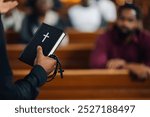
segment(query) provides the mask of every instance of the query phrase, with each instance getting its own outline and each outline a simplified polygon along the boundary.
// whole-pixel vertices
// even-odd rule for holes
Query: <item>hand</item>
[[[36,64],[34,65],[38,65],[42,66],[47,73],[48,75],[54,70],[56,65],[56,61],[53,59],[49,57],[43,55],[43,51],[41,46],[38,46],[37,49],[37,56],[34,63]]]
[[[107,64],[107,68],[110,69],[115,69],[124,68],[126,64],[126,61],[125,61],[121,59],[111,59],[113,60],[109,60]]]
[[[10,10],[14,8],[18,5],[18,2],[16,1],[12,1],[4,2],[4,0],[0,0],[0,13],[6,13]]]
[[[128,66],[127,64],[127,69],[132,73],[137,76],[137,78],[141,79],[142,80],[149,79],[150,77],[150,68],[144,65],[140,64],[129,64]]]

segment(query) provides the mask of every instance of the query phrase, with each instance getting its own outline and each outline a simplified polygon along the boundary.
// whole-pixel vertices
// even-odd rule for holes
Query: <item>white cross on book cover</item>
[[[37,53],[37,46],[41,46],[43,48],[43,52],[45,56],[49,56],[53,54],[54,54],[55,51],[58,47],[64,38],[66,34],[65,34],[63,30],[56,28],[52,26],[48,25],[44,23],[39,27],[39,28],[36,33],[34,37],[32,38],[30,43],[29,43],[25,49],[21,54],[19,58],[19,60],[23,61],[24,62],[29,65],[33,66],[34,65],[34,61]]]

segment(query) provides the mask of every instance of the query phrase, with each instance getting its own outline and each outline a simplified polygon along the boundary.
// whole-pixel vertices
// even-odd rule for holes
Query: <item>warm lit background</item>
[[[68,26],[63,29],[68,33],[67,42],[63,46],[58,49],[56,53],[59,57],[62,62],[63,66],[65,70],[65,75],[64,79],[60,79],[59,76],[53,81],[47,84],[41,89],[41,93],[38,99],[150,99],[150,82],[148,81],[144,82],[140,82],[132,80],[128,74],[128,71],[124,70],[91,70],[89,67],[89,57],[91,52],[94,47],[95,41],[97,37],[104,33],[107,28],[111,27],[113,22],[109,22],[103,27],[94,32],[82,32],[78,31],[72,27]],[[11,27],[5,30],[6,37],[8,44],[7,46],[10,64],[14,73],[14,78],[17,79],[23,78],[29,71],[30,67],[21,62],[17,59],[19,55],[23,50],[27,43],[22,42],[21,39],[22,39],[20,31],[16,31]],[[133,2],[141,8],[143,16],[143,28],[150,30],[150,0],[136,0]],[[67,15],[69,8],[75,5],[80,3],[80,0],[60,0],[62,4],[61,8],[57,9],[54,9],[62,20],[67,22]],[[26,13],[32,12],[24,4],[23,0],[17,0],[21,3],[19,4],[18,9],[23,12],[28,12]],[[113,0],[113,1],[117,8],[125,3],[125,0]],[[6,14],[6,18],[12,15],[11,11],[10,13]],[[132,3],[134,0],[127,0],[126,2]]]

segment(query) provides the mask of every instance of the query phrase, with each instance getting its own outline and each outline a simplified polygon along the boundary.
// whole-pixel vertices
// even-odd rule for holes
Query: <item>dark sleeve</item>
[[[40,66],[35,66],[30,73],[30,74],[27,75],[24,79],[16,81],[15,85],[15,89],[17,96],[16,95],[17,99],[18,99],[21,100],[19,99],[27,100],[36,99],[36,98],[38,95],[38,88],[44,84],[46,82],[47,78],[47,74],[44,69]]]
[[[2,22],[0,18],[0,74],[4,75],[4,76],[8,75],[6,76],[12,76],[12,74],[11,69],[9,64],[7,55],[6,50],[5,40],[6,41],[4,37],[4,32]]]
[[[108,60],[108,56],[107,49],[108,48],[107,45],[106,39],[106,35],[104,35],[99,38],[98,39],[96,42],[96,45],[91,55],[90,60],[90,67],[94,69],[101,68],[105,68]]]
[[[37,98],[35,97],[37,97],[39,93],[39,89],[38,88],[44,84],[46,82],[47,78],[47,74],[44,69],[40,66],[36,65],[38,66],[34,66],[34,67],[30,73],[23,79],[16,81],[13,85],[13,82],[7,79],[11,77],[6,76],[8,77],[2,77],[6,79],[4,81],[4,79],[0,81],[0,99],[9,100],[32,100]]]
[[[12,100],[19,99],[17,100],[28,99],[35,99],[38,94],[38,87],[39,87],[45,83],[47,79],[47,74],[44,69],[40,66],[34,66],[34,67],[30,73],[30,74],[25,77],[24,79],[20,80],[16,81],[18,82],[13,83],[12,74],[8,60],[8,58],[6,52],[6,47],[4,37],[3,26],[1,20],[0,21],[0,55],[1,53],[0,58],[0,99],[8,99]]]

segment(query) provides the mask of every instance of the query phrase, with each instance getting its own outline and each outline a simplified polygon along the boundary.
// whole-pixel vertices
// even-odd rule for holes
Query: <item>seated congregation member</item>
[[[118,10],[118,19],[116,24],[113,29],[110,30],[106,32],[106,33],[99,37],[96,43],[96,46],[91,56],[90,63],[91,68],[100,68],[117,69],[124,68],[129,70],[137,76],[143,79],[150,78],[150,33],[140,28],[139,24],[141,23],[141,16],[140,9],[134,5],[132,4],[124,4],[126,5],[120,7]]]
[[[31,12],[33,13],[25,17],[24,21],[23,22],[21,31],[21,35],[23,42],[28,43],[31,39],[37,30],[38,28],[43,22],[48,24],[52,26],[56,26],[59,20],[59,16],[56,12],[52,10],[53,6],[53,0],[34,0],[30,6],[32,6],[33,11]]]
[[[110,0],[92,0],[94,1],[93,4],[96,4],[98,8],[100,13],[101,13],[102,18],[102,22],[101,27],[106,27],[110,24],[115,22],[117,18],[117,10],[116,6],[114,2]]]
[[[42,86],[47,80],[48,75],[54,70],[56,63],[56,61],[48,57],[46,57],[43,55],[42,48],[40,47],[38,47],[37,51],[37,55],[33,69],[31,71],[24,79],[16,81],[17,82],[13,83],[12,72],[9,65],[8,58],[6,52],[6,47],[5,43],[3,26],[0,18],[0,55],[1,53],[0,60],[0,99],[20,100],[27,99],[36,99],[37,95],[38,97],[39,90],[38,88]],[[0,0],[0,13],[5,13],[16,6],[17,6],[18,2],[14,1],[14,2],[11,1],[5,2],[2,0]]]
[[[70,8],[68,12],[68,15],[73,28],[74,28],[78,31],[83,32],[94,32],[98,30],[101,25],[102,19],[101,15],[98,9],[95,5],[90,5],[89,0],[81,0],[80,4],[78,5],[76,5]]]

